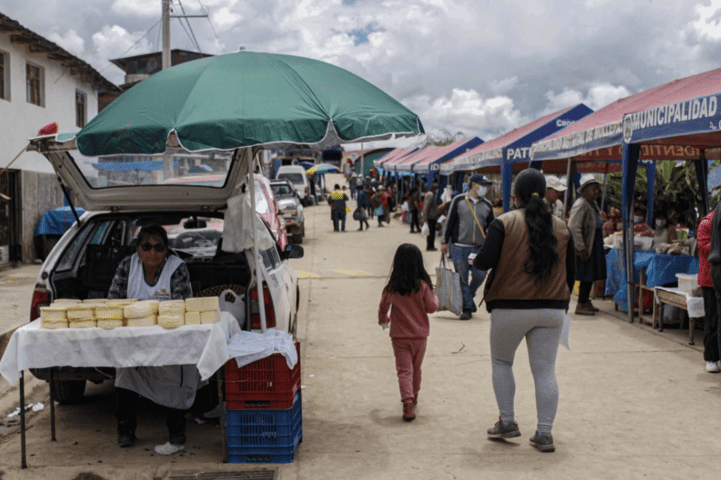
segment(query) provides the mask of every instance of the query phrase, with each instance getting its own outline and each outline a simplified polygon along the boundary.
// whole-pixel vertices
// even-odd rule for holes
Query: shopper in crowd
[[[704,350],[703,355],[706,362],[706,371],[710,373],[716,373],[720,372],[719,363],[720,357],[719,353],[721,349],[719,343],[720,337],[718,331],[719,327],[717,303],[711,273],[711,267],[708,262],[708,258],[711,246],[711,232],[715,212],[713,211],[702,218],[697,231],[697,242],[699,261],[699,268],[697,282],[701,288],[704,301]]]
[[[527,169],[518,174],[515,184],[516,210],[500,216],[491,224],[483,248],[474,260],[474,267],[480,270],[493,269],[486,284],[484,298],[491,318],[490,339],[493,385],[500,413],[499,421],[487,431],[489,438],[513,438],[521,435],[514,411],[515,382],[513,368],[515,353],[521,342],[525,338],[536,391],[537,431],[530,439],[530,444],[542,452],[553,452],[555,448],[552,435],[552,428],[557,410],[559,394],[555,371],[555,364],[559,340],[575,277],[575,252],[572,235],[563,221],[551,215],[543,201],[546,191],[546,181],[542,173],[534,169]]]
[[[562,200],[565,192],[567,189],[556,176],[550,175],[546,177],[547,187],[545,201],[552,214],[552,215],[565,221],[565,208]]]
[[[423,203],[423,215],[424,221],[428,226],[429,232],[427,239],[426,251],[436,251],[435,244],[435,240],[437,225],[437,221],[440,216],[438,209],[438,193],[439,183],[434,180],[431,184],[430,189],[425,195]]]
[[[335,183],[333,193],[332,191],[328,198],[328,203],[330,204],[334,231],[340,231],[345,232],[346,212],[346,202],[349,200],[347,196],[338,184]]]
[[[579,295],[575,313],[583,315],[594,315],[599,310],[591,303],[590,294],[594,281],[606,279],[606,272],[605,253],[603,247],[603,221],[596,201],[601,192],[600,183],[592,174],[584,174],[581,179],[578,198],[572,207],[568,225],[572,233],[577,254],[577,279],[579,283]]]
[[[412,244],[401,244],[395,254],[389,281],[383,290],[378,313],[378,321],[384,328],[390,324],[390,335],[393,347],[403,409],[403,420],[408,421],[415,420],[415,408],[418,402],[418,395],[421,385],[421,368],[426,348],[426,344],[429,333],[429,323],[428,314],[436,311],[438,307],[438,300],[434,293],[430,277],[425,269],[422,254],[419,248]]]
[[[190,365],[160,367],[116,368],[115,384],[118,443],[121,448],[135,445],[137,420],[136,411],[141,395],[166,409],[166,423],[169,433],[169,442],[155,447],[157,454],[169,455],[184,449],[186,425],[185,413],[193,404],[200,378],[197,368]],[[141,300],[182,300],[193,297],[187,265],[176,255],[168,250],[168,239],[166,231],[162,226],[153,224],[142,227],[137,236],[137,251],[119,264],[108,292],[109,299],[130,298]]]
[[[420,233],[421,229],[419,221],[420,205],[420,195],[418,187],[412,187],[409,193],[408,198],[408,205],[410,216],[410,233]]]
[[[463,308],[460,320],[469,320],[477,309],[474,300],[476,292],[485,279],[486,271],[469,266],[469,255],[478,253],[483,245],[487,229],[494,218],[493,208],[491,204],[485,197],[492,182],[485,175],[474,174],[469,179],[467,192],[454,197],[449,206],[441,243],[441,249],[443,253],[449,252],[456,271],[460,274],[460,279],[463,296]],[[468,278],[470,272],[471,278],[470,284]]]

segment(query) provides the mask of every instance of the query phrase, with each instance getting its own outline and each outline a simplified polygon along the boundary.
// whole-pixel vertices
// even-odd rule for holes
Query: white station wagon
[[[86,211],[56,244],[46,259],[39,274],[32,301],[31,320],[39,317],[39,307],[50,304],[56,298],[105,298],[118,265],[123,258],[135,252],[135,237],[141,226],[160,223],[168,232],[169,246],[188,266],[194,296],[216,296],[230,288],[242,302],[242,329],[261,330],[261,309],[257,285],[261,276],[266,326],[295,334],[298,304],[298,277],[287,259],[303,257],[303,247],[291,244],[282,252],[262,217],[251,209],[248,178],[251,160],[247,151],[189,153],[178,150],[159,155],[119,155],[92,158],[83,156],[75,147],[74,139],[62,141],[57,136],[44,136],[32,140],[29,149],[35,149],[50,160],[72,206],[82,206]],[[55,399],[63,403],[74,403],[82,398],[87,380],[99,383],[115,373],[112,369],[62,367],[55,370]],[[215,180],[220,174],[222,181],[209,186],[196,171],[211,171]],[[229,203],[243,206],[241,217],[235,208],[232,219],[226,218]],[[39,379],[49,380],[49,370],[32,370]],[[200,178],[197,182],[173,182],[184,175]],[[261,266],[254,260],[262,257]]]

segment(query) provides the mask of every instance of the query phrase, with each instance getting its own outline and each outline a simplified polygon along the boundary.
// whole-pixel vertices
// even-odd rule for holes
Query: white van
[[[310,184],[304,168],[299,165],[284,165],[279,167],[275,179],[287,180],[291,183],[301,199],[301,203],[306,206],[312,203],[310,192]]]

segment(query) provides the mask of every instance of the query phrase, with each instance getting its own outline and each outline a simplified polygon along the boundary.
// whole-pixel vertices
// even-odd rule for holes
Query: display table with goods
[[[649,287],[659,287],[676,283],[677,279],[676,274],[698,274],[699,258],[687,255],[679,255],[659,254],[652,250],[640,250],[634,252],[634,285],[642,291]],[[613,248],[606,254],[606,262],[607,274],[605,295],[612,296],[618,308],[624,311],[628,312],[628,295],[627,288],[623,288],[626,284],[625,258],[621,249]],[[641,281],[642,271],[644,280],[643,286]]]
[[[664,323],[662,307],[665,304],[684,310],[688,313],[689,321],[689,344],[694,346],[695,318],[703,318],[705,314],[704,302],[703,297],[694,296],[692,290],[687,288],[683,288],[681,284],[683,281],[680,277],[679,282],[679,288],[674,288],[654,287],[653,323],[653,327],[662,332]]]
[[[217,296],[176,302],[143,301],[122,304],[129,301],[77,301],[57,302],[49,307],[41,307],[42,317],[14,331],[0,362],[0,374],[12,385],[20,379],[20,403],[24,406],[24,370],[63,367],[145,367],[177,365],[196,365],[202,380],[208,379],[231,358],[228,347],[230,337],[242,332],[234,315],[218,310]],[[24,409],[21,407],[21,443],[22,467],[25,468],[25,428]],[[52,369],[50,387],[51,423],[51,436],[55,441],[55,428]],[[158,305],[168,304],[164,309]]]

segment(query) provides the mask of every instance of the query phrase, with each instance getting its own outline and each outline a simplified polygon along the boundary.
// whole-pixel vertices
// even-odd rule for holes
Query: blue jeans
[[[474,304],[474,298],[478,289],[482,284],[488,271],[475,269],[468,263],[468,256],[472,253],[479,253],[482,247],[472,247],[460,246],[456,244],[451,244],[449,249],[451,259],[454,265],[455,269],[460,275],[460,279],[463,295],[463,310],[473,310]],[[471,280],[469,285],[468,279],[470,270]]]
[[[338,231],[339,229],[339,222],[340,220],[342,226],[341,231],[345,231],[346,216],[346,212],[344,211],[333,211],[333,221],[334,231]]]

